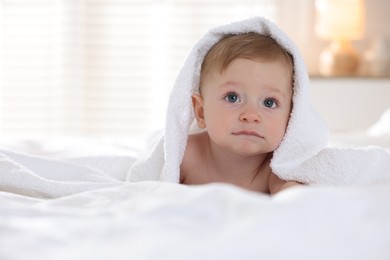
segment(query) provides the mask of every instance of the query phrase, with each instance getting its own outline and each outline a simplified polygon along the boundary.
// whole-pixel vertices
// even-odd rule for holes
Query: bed
[[[52,158],[86,166],[99,168],[119,181],[100,187],[50,199],[30,194],[25,195],[4,191],[0,191],[0,259],[213,259],[390,259],[390,184],[340,187],[334,186],[311,186],[295,187],[281,192],[273,196],[251,192],[226,184],[213,184],[193,186],[151,181],[131,183],[122,182],[127,170],[124,160],[130,164],[138,150],[131,146],[131,141],[127,146],[122,142],[111,142],[94,139],[65,137],[53,139],[46,138],[3,140],[0,146],[8,151],[35,155],[41,158]],[[372,138],[361,132],[354,133],[336,133],[331,136],[331,145],[351,146],[374,143],[389,149],[390,138],[385,136]]]

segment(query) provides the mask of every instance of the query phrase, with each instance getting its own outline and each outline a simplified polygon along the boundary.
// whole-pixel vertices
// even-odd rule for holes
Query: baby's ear
[[[206,126],[204,118],[204,104],[202,96],[201,96],[198,94],[192,94],[192,103],[194,112],[197,122],[199,128],[204,129]]]

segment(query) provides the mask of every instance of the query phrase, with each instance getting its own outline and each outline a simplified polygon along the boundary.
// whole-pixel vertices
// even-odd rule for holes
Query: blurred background
[[[266,17],[278,24],[296,42],[304,57],[312,78],[352,77],[357,78],[389,78],[390,0],[328,0],[171,0],[0,0],[0,133],[3,138],[10,136],[78,136],[146,139],[152,131],[163,128],[168,96],[176,75],[194,43],[210,28],[225,23],[258,15]],[[353,47],[353,56],[349,55]]]

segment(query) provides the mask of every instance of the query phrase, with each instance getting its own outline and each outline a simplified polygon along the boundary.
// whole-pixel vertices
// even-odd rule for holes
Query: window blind
[[[130,136],[136,138],[144,138],[154,130],[163,128],[166,105],[170,89],[181,66],[196,41],[211,27],[232,21],[256,15],[263,15],[274,21],[277,10],[273,0],[172,0],[168,1],[136,0],[2,0],[0,7],[0,48],[1,53],[0,86],[0,134],[36,135]]]

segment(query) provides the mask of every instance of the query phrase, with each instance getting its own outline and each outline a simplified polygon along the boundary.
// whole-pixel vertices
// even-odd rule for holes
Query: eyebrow
[[[293,91],[291,87],[289,91],[290,92],[283,91],[279,89],[274,88],[270,87],[272,88],[266,88],[268,89],[272,92],[276,92],[279,95],[284,99],[288,100],[292,100]],[[290,94],[291,92],[291,96]]]
[[[237,82],[229,80],[230,81],[228,81],[224,83],[223,84],[223,85],[234,84],[239,84]]]
[[[276,92],[282,95],[282,96],[286,96],[286,93],[279,89],[280,88],[271,87],[273,86],[268,86],[264,88],[267,90],[268,90],[272,92]],[[228,81],[219,86],[223,87],[227,87],[231,85],[234,85],[238,86],[242,84],[232,81]],[[292,91],[292,87],[290,87],[291,93]]]
[[[240,83],[232,81],[228,81],[219,86],[224,87],[226,87],[232,85],[238,86],[241,85]]]

